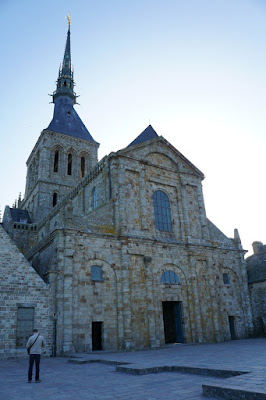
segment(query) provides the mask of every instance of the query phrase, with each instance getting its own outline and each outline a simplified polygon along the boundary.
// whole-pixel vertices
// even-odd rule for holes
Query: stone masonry
[[[93,139],[74,109],[76,99],[70,53],[70,24],[69,27],[63,63],[59,71],[56,90],[53,95],[54,115],[50,124],[42,133],[29,157],[25,197],[19,204],[19,209],[6,208],[2,225],[38,274],[32,271],[25,283],[39,285],[43,307],[47,310],[40,321],[50,339],[51,320],[53,324],[53,353],[58,355],[95,350],[127,350],[157,347],[166,343],[184,342],[189,343],[217,342],[247,337],[253,334],[253,327],[244,255],[237,229],[233,239],[226,237],[206,216],[202,187],[204,176],[194,165],[164,138],[158,135],[150,125],[126,148],[108,155],[98,162],[97,151],[99,144]],[[14,245],[14,276],[9,274],[4,263],[4,275],[15,282],[21,267],[17,255],[24,259]],[[15,305],[11,319],[5,318],[5,324],[12,324],[14,333],[16,326]],[[10,296],[13,302],[25,302],[19,298]],[[50,295],[50,309],[48,305],[48,291]],[[33,301],[39,312],[37,299]],[[8,290],[6,300],[10,299]]]
[[[246,259],[247,264],[248,276],[248,283],[249,291],[251,299],[251,303],[253,315],[254,328],[254,332],[256,336],[266,336],[266,245],[260,242],[253,242],[253,250],[254,254]]]
[[[17,248],[3,228],[0,225],[0,249],[1,271],[1,277],[0,290],[1,294],[0,305],[1,314],[0,323],[1,332],[0,343],[0,358],[26,357],[25,342],[23,347],[16,347],[16,332],[17,326],[16,324],[18,307],[27,308],[27,307],[34,308],[34,327],[37,327],[46,340],[46,347],[43,354],[48,355],[52,354],[52,330],[53,324],[49,307],[49,288],[35,271],[22,254]]]

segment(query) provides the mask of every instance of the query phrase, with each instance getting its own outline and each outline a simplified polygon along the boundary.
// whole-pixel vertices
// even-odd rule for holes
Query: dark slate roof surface
[[[47,128],[47,130],[64,134],[70,136],[85,140],[91,141],[96,143],[83,123],[75,110],[73,106],[73,100],[66,96],[60,96],[55,100],[54,113],[53,118],[51,122]]]
[[[19,220],[27,220],[27,223],[32,223],[31,219],[27,210],[20,209],[16,208],[10,208],[10,211],[12,219],[15,222],[22,222]]]
[[[155,131],[151,125],[149,125],[136,139],[127,146],[128,147],[153,139],[158,137],[158,135]]]

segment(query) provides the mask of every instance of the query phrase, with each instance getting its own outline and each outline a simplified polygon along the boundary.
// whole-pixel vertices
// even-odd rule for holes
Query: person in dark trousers
[[[37,383],[41,382],[39,378],[40,364],[40,360],[42,349],[45,345],[44,337],[39,334],[37,329],[33,329],[33,334],[28,340],[26,347],[28,351],[29,355],[29,360],[28,379],[28,383],[31,383],[32,379],[32,375],[34,362],[35,362],[35,367],[36,371],[35,376],[35,382]]]

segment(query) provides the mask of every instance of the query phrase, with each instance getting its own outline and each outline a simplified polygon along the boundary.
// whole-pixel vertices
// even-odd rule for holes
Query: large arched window
[[[60,151],[56,150],[54,156],[54,172],[58,172],[59,158],[59,152]]]
[[[72,175],[72,154],[70,153],[68,154],[68,158],[67,173],[68,175]]]
[[[85,176],[85,157],[83,156],[81,157],[80,172],[80,176],[81,178]]]
[[[168,271],[163,272],[162,277],[161,275],[160,283],[167,284],[180,284],[180,280],[177,274],[174,272],[170,270],[166,270]]]
[[[159,190],[158,190],[154,192],[153,197],[154,214],[155,218],[155,226],[157,230],[171,232],[172,230],[171,218],[170,205],[168,197],[163,191]]]
[[[96,208],[98,204],[98,200],[97,189],[98,188],[94,187],[92,193],[92,207],[95,208]]]

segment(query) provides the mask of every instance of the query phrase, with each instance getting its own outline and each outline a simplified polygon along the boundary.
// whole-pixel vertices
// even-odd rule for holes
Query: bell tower
[[[68,15],[68,29],[63,61],[59,69],[58,78],[56,82],[56,89],[52,96],[54,107],[54,113],[51,121],[47,128],[43,130],[27,161],[27,173],[25,195],[20,207],[29,211],[33,221],[36,222],[43,218],[69,191],[77,185],[80,181],[98,161],[97,153],[99,145],[93,138],[85,126],[74,108],[77,96],[74,90],[74,75],[71,63],[71,44],[70,19]]]

